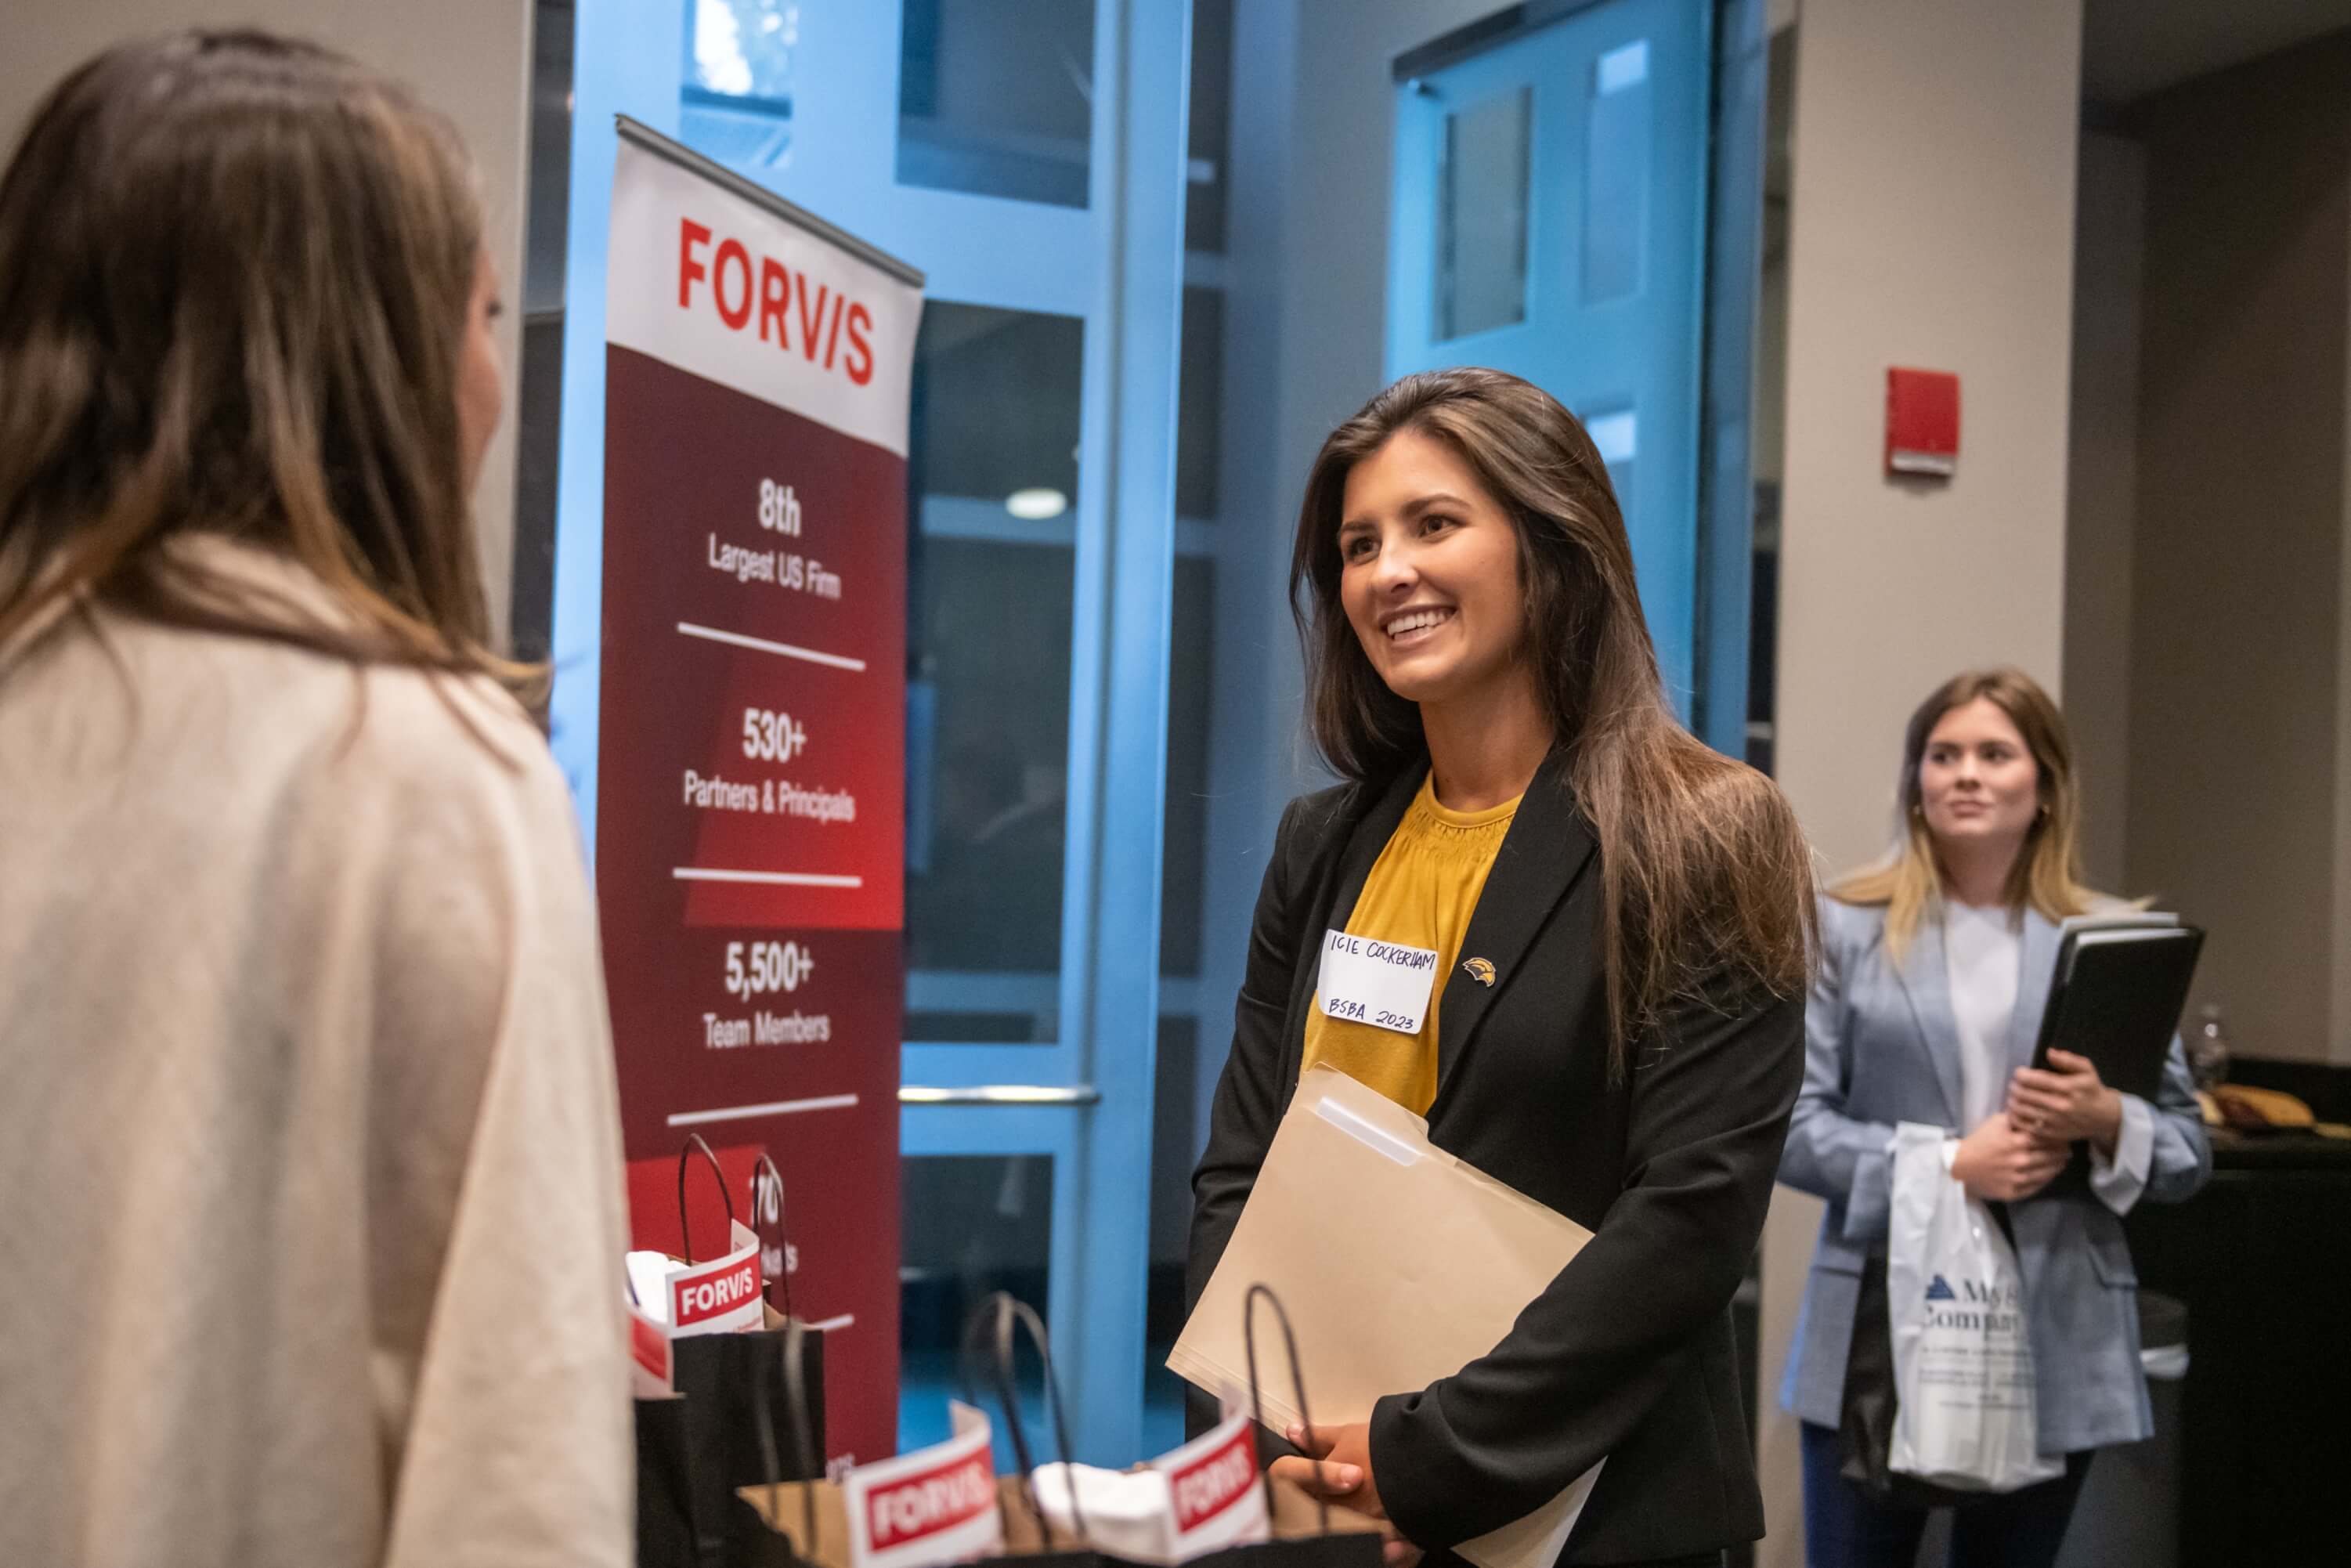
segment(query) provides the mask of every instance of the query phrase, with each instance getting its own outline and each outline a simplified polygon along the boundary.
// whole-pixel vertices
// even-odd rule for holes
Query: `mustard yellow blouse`
[[[1445,808],[1434,798],[1433,775],[1422,786],[1374,864],[1344,929],[1346,933],[1435,950],[1438,955],[1432,994],[1418,1036],[1407,1036],[1363,1022],[1332,1019],[1322,1011],[1319,991],[1304,1030],[1303,1067],[1327,1061],[1416,1113],[1425,1113],[1436,1096],[1438,1058],[1438,1002],[1456,964],[1473,912],[1521,797],[1478,812],[1460,812]]]

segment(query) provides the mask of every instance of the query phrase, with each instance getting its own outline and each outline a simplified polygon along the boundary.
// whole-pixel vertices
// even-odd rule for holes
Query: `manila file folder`
[[[1271,1286],[1295,1325],[1301,1375],[1318,1425],[1367,1421],[1378,1397],[1418,1390],[1489,1352],[1592,1235],[1583,1228],[1431,1145],[1425,1121],[1337,1070],[1319,1064],[1302,1075],[1229,1241],[1166,1364],[1181,1377],[1213,1395],[1249,1385],[1243,1305],[1252,1282]],[[1601,1469],[1597,1463],[1552,1502],[1513,1524],[1454,1548],[1479,1568],[1552,1568]],[[1278,1430],[1301,1418],[1292,1401],[1293,1374],[1278,1332],[1257,1335],[1259,1385],[1268,1423]]]

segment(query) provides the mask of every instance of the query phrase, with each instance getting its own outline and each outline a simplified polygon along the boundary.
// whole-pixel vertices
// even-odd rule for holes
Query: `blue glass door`
[[[1451,365],[1491,365],[1540,383],[1583,419],[1608,465],[1626,515],[1642,595],[1667,685],[1686,715],[1691,691],[1696,590],[1709,10],[1705,0],[1607,0],[1398,82],[1387,348],[1389,376]]]

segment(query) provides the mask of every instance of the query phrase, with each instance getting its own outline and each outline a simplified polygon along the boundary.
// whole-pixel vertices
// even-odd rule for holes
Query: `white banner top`
[[[765,401],[904,458],[907,454],[913,346],[922,307],[920,276],[716,166],[695,169],[630,137],[625,122],[617,154],[611,217],[613,234],[660,236],[662,244],[615,244],[611,247],[607,305],[607,340]]]

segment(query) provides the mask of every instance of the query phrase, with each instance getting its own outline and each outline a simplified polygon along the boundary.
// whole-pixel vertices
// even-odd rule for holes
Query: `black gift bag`
[[[1041,1322],[1033,1311],[1000,1292],[985,1299],[967,1322],[962,1343],[963,1389],[967,1403],[979,1405],[981,1382],[993,1385],[1019,1473],[998,1479],[997,1490],[1004,1537],[1001,1551],[985,1561],[998,1568],[1135,1568],[1130,1560],[1096,1547],[1074,1498],[1071,1530],[1057,1528],[1039,1503],[1029,1480],[1035,1468],[1016,1392],[1014,1356],[1018,1331],[1030,1334],[1043,1364],[1047,1398],[1061,1452],[1068,1455],[1067,1422]],[[737,1495],[724,1568],[849,1568],[849,1526],[841,1488],[824,1482],[790,1485],[783,1479],[796,1458],[806,1469],[808,1403],[796,1372],[797,1325],[783,1333],[783,1410],[794,1419],[782,1434],[770,1424],[767,1378],[755,1382],[758,1431],[769,1435],[762,1452],[772,1479]],[[1192,1559],[1184,1568],[1381,1568],[1383,1535],[1376,1522],[1318,1502],[1292,1485],[1261,1477],[1272,1518],[1272,1541],[1221,1550]],[[992,1337],[987,1378],[974,1377],[976,1353]]]
[[[818,1557],[804,1556],[795,1542],[807,1543],[812,1553],[827,1537],[820,1534],[817,1486],[799,1485],[799,1516],[796,1527],[782,1490],[789,1480],[821,1479],[821,1448],[814,1435],[821,1430],[820,1391],[810,1389],[804,1377],[806,1348],[821,1341],[796,1321],[788,1320],[783,1329],[769,1337],[775,1342],[773,1377],[759,1376],[750,1384],[756,1445],[763,1472],[752,1490],[764,1488],[769,1511],[766,1519],[734,1491],[726,1498],[720,1568],[818,1568]],[[784,1415],[785,1439],[779,1442],[774,1416]],[[831,1535],[843,1536],[846,1530],[837,1522]]]
[[[1031,1482],[1036,1467],[1019,1404],[1016,1375],[1017,1331],[1026,1330],[1038,1354],[1054,1437],[1065,1463],[1072,1463],[1065,1410],[1050,1359],[1050,1342],[1038,1312],[1006,1291],[996,1291],[980,1301],[967,1320],[961,1344],[960,1371],[966,1402],[977,1406],[983,1403],[973,1371],[976,1352],[986,1351],[988,1371],[1016,1462],[1016,1474],[998,1480],[1005,1535],[1003,1557],[1017,1558],[1024,1568],[1134,1568],[1127,1560],[1093,1548],[1073,1484],[1069,1502],[1075,1533],[1057,1531],[1040,1503]]]
[[[1269,1472],[1262,1476],[1272,1540],[1224,1548],[1192,1560],[1185,1568],[1382,1568],[1384,1536],[1374,1521],[1344,1510],[1334,1514],[1328,1502],[1285,1483],[1277,1484]],[[1270,1286],[1254,1282],[1245,1297],[1244,1343],[1254,1428],[1264,1430],[1262,1398],[1254,1348],[1255,1311],[1260,1299],[1274,1311],[1293,1376],[1293,1394],[1301,1422],[1311,1437],[1313,1428],[1292,1328],[1286,1311]]]
[[[783,1311],[768,1304],[763,1329],[683,1337],[672,1341],[674,1400],[639,1402],[640,1568],[716,1568],[724,1559],[736,1516],[732,1504],[736,1490],[771,1479],[792,1480],[821,1477],[824,1461],[823,1335],[791,1320],[789,1273],[762,1288],[782,1287]],[[782,1342],[789,1332],[800,1341],[796,1358],[809,1441],[783,1461],[784,1472],[774,1476],[763,1458],[764,1425],[758,1402],[780,1409],[787,1399]],[[693,1155],[699,1152],[719,1181],[732,1231],[736,1210],[715,1156],[703,1138],[691,1134],[680,1155],[678,1180],[680,1224],[686,1262],[695,1261],[684,1200],[686,1173]],[[682,1531],[666,1499],[682,1485],[686,1496]],[[764,1154],[759,1164],[773,1179],[781,1230],[781,1181]],[[690,1559],[674,1555],[681,1536],[693,1543]],[[651,1519],[644,1498],[650,1486],[656,1500]],[[758,1169],[755,1167],[753,1191],[756,1213]],[[654,1414],[646,1406],[675,1406]]]
[[[779,1405],[769,1398],[770,1379],[761,1378],[753,1385],[767,1481],[740,1490],[732,1501],[725,1568],[850,1568],[852,1552],[845,1488],[821,1479],[788,1484],[787,1474],[805,1468],[810,1448],[810,1401],[799,1373],[799,1354],[805,1338],[796,1322],[784,1331],[780,1367],[783,1396]],[[996,1481],[996,1501],[1007,1528],[1006,1556],[1019,1555],[1027,1568],[1093,1568],[1100,1559],[1086,1551],[1036,1552],[1014,1547],[1015,1525],[1026,1525],[1032,1542],[1040,1530],[1051,1533],[1031,1498],[1022,1501],[1019,1483],[1008,1477]],[[1011,1396],[1008,1369],[999,1381],[1012,1424],[1013,1442],[1026,1462],[1027,1444]],[[969,1395],[969,1339],[985,1318],[977,1314],[967,1327],[966,1392]],[[1011,1344],[1008,1322],[998,1360],[1009,1368]],[[779,1409],[787,1418],[780,1432],[770,1416]],[[983,1315],[997,1309],[997,1297],[983,1305]]]
[[[665,1398],[640,1398],[634,1401],[637,1561],[641,1568],[705,1568],[702,1542],[702,1528],[696,1518],[687,1461],[686,1401],[675,1396]]]
[[[779,1328],[686,1338],[673,1344],[675,1384],[685,1405],[686,1469],[691,1479],[695,1516],[707,1533],[722,1533],[736,1490],[773,1479],[794,1480],[820,1479],[823,1475],[823,1428],[822,1334],[787,1319]],[[788,1450],[783,1474],[771,1478],[762,1459],[758,1405],[763,1398],[770,1408],[781,1407],[787,1398],[778,1343],[789,1333],[804,1340],[804,1375],[814,1436],[803,1457]],[[705,1542],[704,1563],[717,1562],[716,1542]]]
[[[993,1337],[992,1379],[1019,1469],[1018,1476],[1002,1479],[1006,1559],[1017,1559],[1021,1568],[1133,1568],[1130,1561],[1095,1544],[1071,1488],[1071,1532],[1055,1531],[1038,1501],[1030,1480],[1035,1469],[1017,1401],[1014,1373],[1015,1327],[1025,1330],[1035,1343],[1042,1364],[1048,1406],[1063,1458],[1070,1458],[1066,1419],[1042,1324],[1033,1310],[1001,1292],[981,1302],[966,1327],[963,1369],[967,1400],[977,1405],[971,1371],[975,1342],[987,1330]],[[1262,1476],[1272,1540],[1228,1547],[1188,1560],[1183,1568],[1382,1568],[1384,1534],[1378,1522],[1313,1498],[1295,1486]],[[1246,1299],[1245,1345],[1249,1353],[1253,1413],[1262,1427],[1261,1399],[1257,1385],[1253,1330],[1256,1304],[1260,1297],[1273,1309],[1297,1369],[1294,1338],[1284,1308],[1270,1288],[1258,1283]],[[1311,1427],[1301,1385],[1296,1390],[1301,1416]]]

